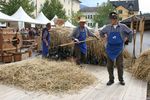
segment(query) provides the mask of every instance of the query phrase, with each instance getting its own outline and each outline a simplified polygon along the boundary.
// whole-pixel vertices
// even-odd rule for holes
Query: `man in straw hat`
[[[118,20],[118,14],[116,12],[112,12],[109,14],[109,18],[111,22],[112,23],[108,25],[100,31],[100,36],[104,38],[107,42],[106,48],[107,58],[107,67],[109,75],[109,80],[107,84],[108,85],[112,85],[114,82],[114,73],[113,75],[114,67],[114,62],[116,62],[116,66],[118,71],[118,78],[120,82],[121,85],[125,85],[125,83],[123,77],[123,52],[124,44],[129,44],[127,43],[132,41],[132,33],[131,29],[130,29],[124,24],[119,23]]]
[[[79,43],[82,41],[86,41],[87,36],[96,37],[98,39],[95,35],[88,30],[89,29],[85,27],[86,20],[85,17],[81,17],[79,21],[79,26],[75,29],[71,35],[71,37],[76,43],[74,47],[74,55],[76,62],[77,65],[81,65],[79,66],[82,67],[81,64],[85,62],[86,60],[87,53],[87,49],[86,42]]]
[[[42,57],[44,58],[48,57],[49,52],[50,40],[50,35],[49,31],[51,28],[51,23],[47,23],[46,26],[47,27],[43,29],[42,34]]]

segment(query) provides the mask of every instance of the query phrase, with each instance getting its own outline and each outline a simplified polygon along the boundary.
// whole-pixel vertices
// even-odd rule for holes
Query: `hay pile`
[[[69,28],[66,28],[59,27],[51,29],[50,33],[51,37],[51,48],[55,48],[53,47],[57,46],[61,44],[68,43],[72,41],[71,38],[69,38],[70,33],[72,33],[73,29]],[[69,46],[71,46],[70,44]]]
[[[72,90],[74,91],[79,90],[94,83],[96,80],[96,78],[85,70],[80,68],[73,63],[65,62],[60,62],[44,60],[39,58],[34,58],[36,59],[33,59],[16,63],[12,64],[5,65],[1,65],[0,70],[0,82],[3,84],[12,85],[23,88],[23,89],[31,91],[36,91],[55,92],[67,92]]]
[[[133,75],[139,79],[150,81],[150,50],[149,50],[145,52],[136,60],[136,61],[134,65],[133,64],[132,69]]]
[[[88,51],[87,52],[87,63],[92,64],[101,65],[105,65],[106,63],[106,58],[105,47],[104,43],[105,45],[104,40],[103,42],[100,38],[100,40],[96,40],[89,42],[87,42]]]

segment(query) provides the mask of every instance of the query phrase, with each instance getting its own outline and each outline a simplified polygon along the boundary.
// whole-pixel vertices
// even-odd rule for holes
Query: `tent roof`
[[[0,21],[16,21],[18,20],[14,18],[5,14],[1,12],[0,13]]]
[[[40,13],[35,20],[41,23],[42,24],[46,24],[50,22],[51,24],[51,21],[42,13],[44,12],[40,12]]]
[[[53,20],[58,19],[58,16],[56,14],[53,19],[50,21],[55,21]]]
[[[105,25],[103,25],[103,26],[98,29],[101,30],[107,26]]]
[[[54,19],[58,19],[58,16],[56,14],[52,20],[51,19],[51,24],[54,25],[55,25],[54,21],[56,20]]]
[[[75,28],[77,26],[72,25],[69,21],[66,21],[64,25],[66,27]]]
[[[19,21],[31,23],[38,24],[39,24],[41,23],[37,21],[32,18],[28,15],[27,14],[23,9],[21,6],[12,16],[14,18],[18,19]]]
[[[86,27],[90,30],[94,29],[90,27],[89,27],[86,23],[85,26]]]

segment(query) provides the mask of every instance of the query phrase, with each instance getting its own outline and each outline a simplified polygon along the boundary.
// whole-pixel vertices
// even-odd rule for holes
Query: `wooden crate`
[[[0,62],[2,62],[2,55],[0,53]]]
[[[28,59],[29,57],[29,52],[28,51],[24,51],[26,52],[22,53],[22,60]]]
[[[19,61],[23,60],[22,59],[22,53],[16,52],[18,53],[15,53],[13,54],[14,62]]]
[[[11,63],[13,61],[12,58],[13,55],[11,54],[4,54],[3,57],[3,62],[6,63]]]

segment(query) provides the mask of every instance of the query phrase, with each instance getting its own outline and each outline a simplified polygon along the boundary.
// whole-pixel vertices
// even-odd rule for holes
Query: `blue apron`
[[[83,42],[76,45],[80,48],[81,53],[85,54],[86,56],[87,51],[87,47],[86,42]],[[80,30],[80,34],[78,38],[79,41],[85,41],[86,39],[86,31],[82,32]]]
[[[113,61],[117,58],[122,51],[123,49],[123,43],[124,43],[122,38],[120,34],[120,32],[110,32],[110,34],[108,36],[108,41],[106,49],[106,52],[109,58]]]
[[[49,46],[47,48],[46,44],[42,38],[42,55],[46,57],[48,56],[49,50]],[[46,40],[48,41],[48,45],[51,45],[50,44],[50,33],[48,32]],[[44,30],[47,31],[49,30]]]

